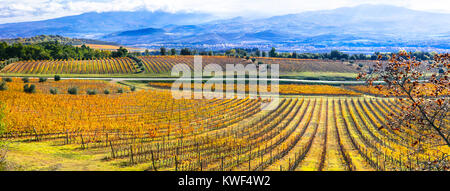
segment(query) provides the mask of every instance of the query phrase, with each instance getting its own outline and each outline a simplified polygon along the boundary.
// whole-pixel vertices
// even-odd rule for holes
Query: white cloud
[[[70,15],[80,14],[86,12],[128,11],[144,9],[153,11],[156,10],[162,10],[172,12],[182,11],[193,12],[205,12],[224,17],[241,16],[271,16],[315,10],[332,9],[345,6],[354,6],[368,3],[387,4],[405,7],[418,10],[423,10],[450,13],[450,2],[446,0],[379,0],[375,2],[372,0],[272,0],[248,0],[244,1],[240,0],[162,0],[113,0],[111,1],[103,0],[5,0],[0,0],[0,23],[24,21],[47,19]]]

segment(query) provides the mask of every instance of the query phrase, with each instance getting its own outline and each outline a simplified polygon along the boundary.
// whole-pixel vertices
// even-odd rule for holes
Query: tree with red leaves
[[[389,90],[389,96],[398,97],[399,103],[401,108],[400,112],[390,113],[388,119],[387,127],[379,127],[384,128],[400,129],[405,128],[414,128],[418,130],[420,137],[412,143],[412,146],[416,146],[423,142],[431,143],[436,146],[450,146],[449,101],[450,86],[449,81],[450,57],[448,53],[442,54],[436,54],[433,61],[422,61],[418,60],[409,53],[402,51],[396,54],[392,54],[386,62],[380,54],[377,62],[367,72],[359,74],[358,79],[362,79],[366,81],[368,85],[373,86],[380,90],[383,88]]]

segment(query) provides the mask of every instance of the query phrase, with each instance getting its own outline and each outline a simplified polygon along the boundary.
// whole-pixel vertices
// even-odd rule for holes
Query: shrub
[[[29,93],[35,93],[36,91],[36,86],[34,84],[28,85],[30,84],[26,84],[25,86],[24,84],[24,92]]]
[[[104,94],[108,95],[109,93],[110,95],[110,91],[106,89],[104,90]]]
[[[72,87],[68,89],[68,93],[72,95],[77,95],[78,93],[78,88],[76,87]]]
[[[58,75],[55,75],[54,77],[54,81],[60,81],[61,79],[62,78]]]
[[[51,88],[50,91],[50,93],[54,95],[58,94],[58,90],[55,88]]]
[[[117,91],[117,93],[123,93],[125,91],[121,88],[120,87]]]
[[[136,87],[135,86],[131,86],[130,89],[133,93],[136,89]]]
[[[90,95],[96,95],[97,93],[97,91],[95,90],[87,90],[87,94]]]
[[[28,77],[24,77],[23,79],[22,77],[22,81],[25,83],[29,83],[29,78]]]
[[[47,80],[47,78],[41,77],[39,79],[40,84],[41,83],[48,81]]]
[[[1,83],[0,81],[0,91],[4,91],[8,89],[6,81],[2,81]]]
[[[12,78],[6,77],[8,78],[6,78],[1,79],[5,82],[12,82]]]

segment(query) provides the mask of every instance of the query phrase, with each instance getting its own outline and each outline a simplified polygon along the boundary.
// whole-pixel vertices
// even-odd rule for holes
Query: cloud
[[[333,0],[248,0],[244,1],[240,0],[192,0],[188,1],[184,0],[114,0],[110,1],[104,0],[82,0],[78,1],[74,0],[0,0],[0,23],[39,20],[79,14],[87,12],[129,11],[142,10],[148,10],[152,11],[159,10],[174,12],[182,11],[187,12],[198,12],[209,13],[223,17],[232,17],[236,16],[259,17],[296,13],[315,10],[332,9],[347,6],[353,6],[370,3],[374,4],[374,0],[341,0],[337,1]],[[424,10],[450,13],[450,2],[447,0],[435,0],[431,1],[417,0],[378,0],[375,4],[386,4],[400,6],[418,10]]]

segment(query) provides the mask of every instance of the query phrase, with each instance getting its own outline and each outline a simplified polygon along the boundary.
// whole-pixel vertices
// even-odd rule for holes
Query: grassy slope
[[[103,159],[107,156],[98,150],[93,149],[85,150],[81,150],[77,145],[66,145],[62,146],[56,145],[52,142],[48,141],[46,142],[12,142],[9,146],[9,151],[7,155],[7,161],[12,164],[8,164],[14,167],[14,170],[27,170],[25,171],[40,170],[48,171],[57,170],[85,171],[100,170],[104,171],[119,170],[125,170],[129,171],[138,170],[145,170],[148,165],[142,165],[126,166],[122,165],[127,161],[122,160],[106,161]]]

